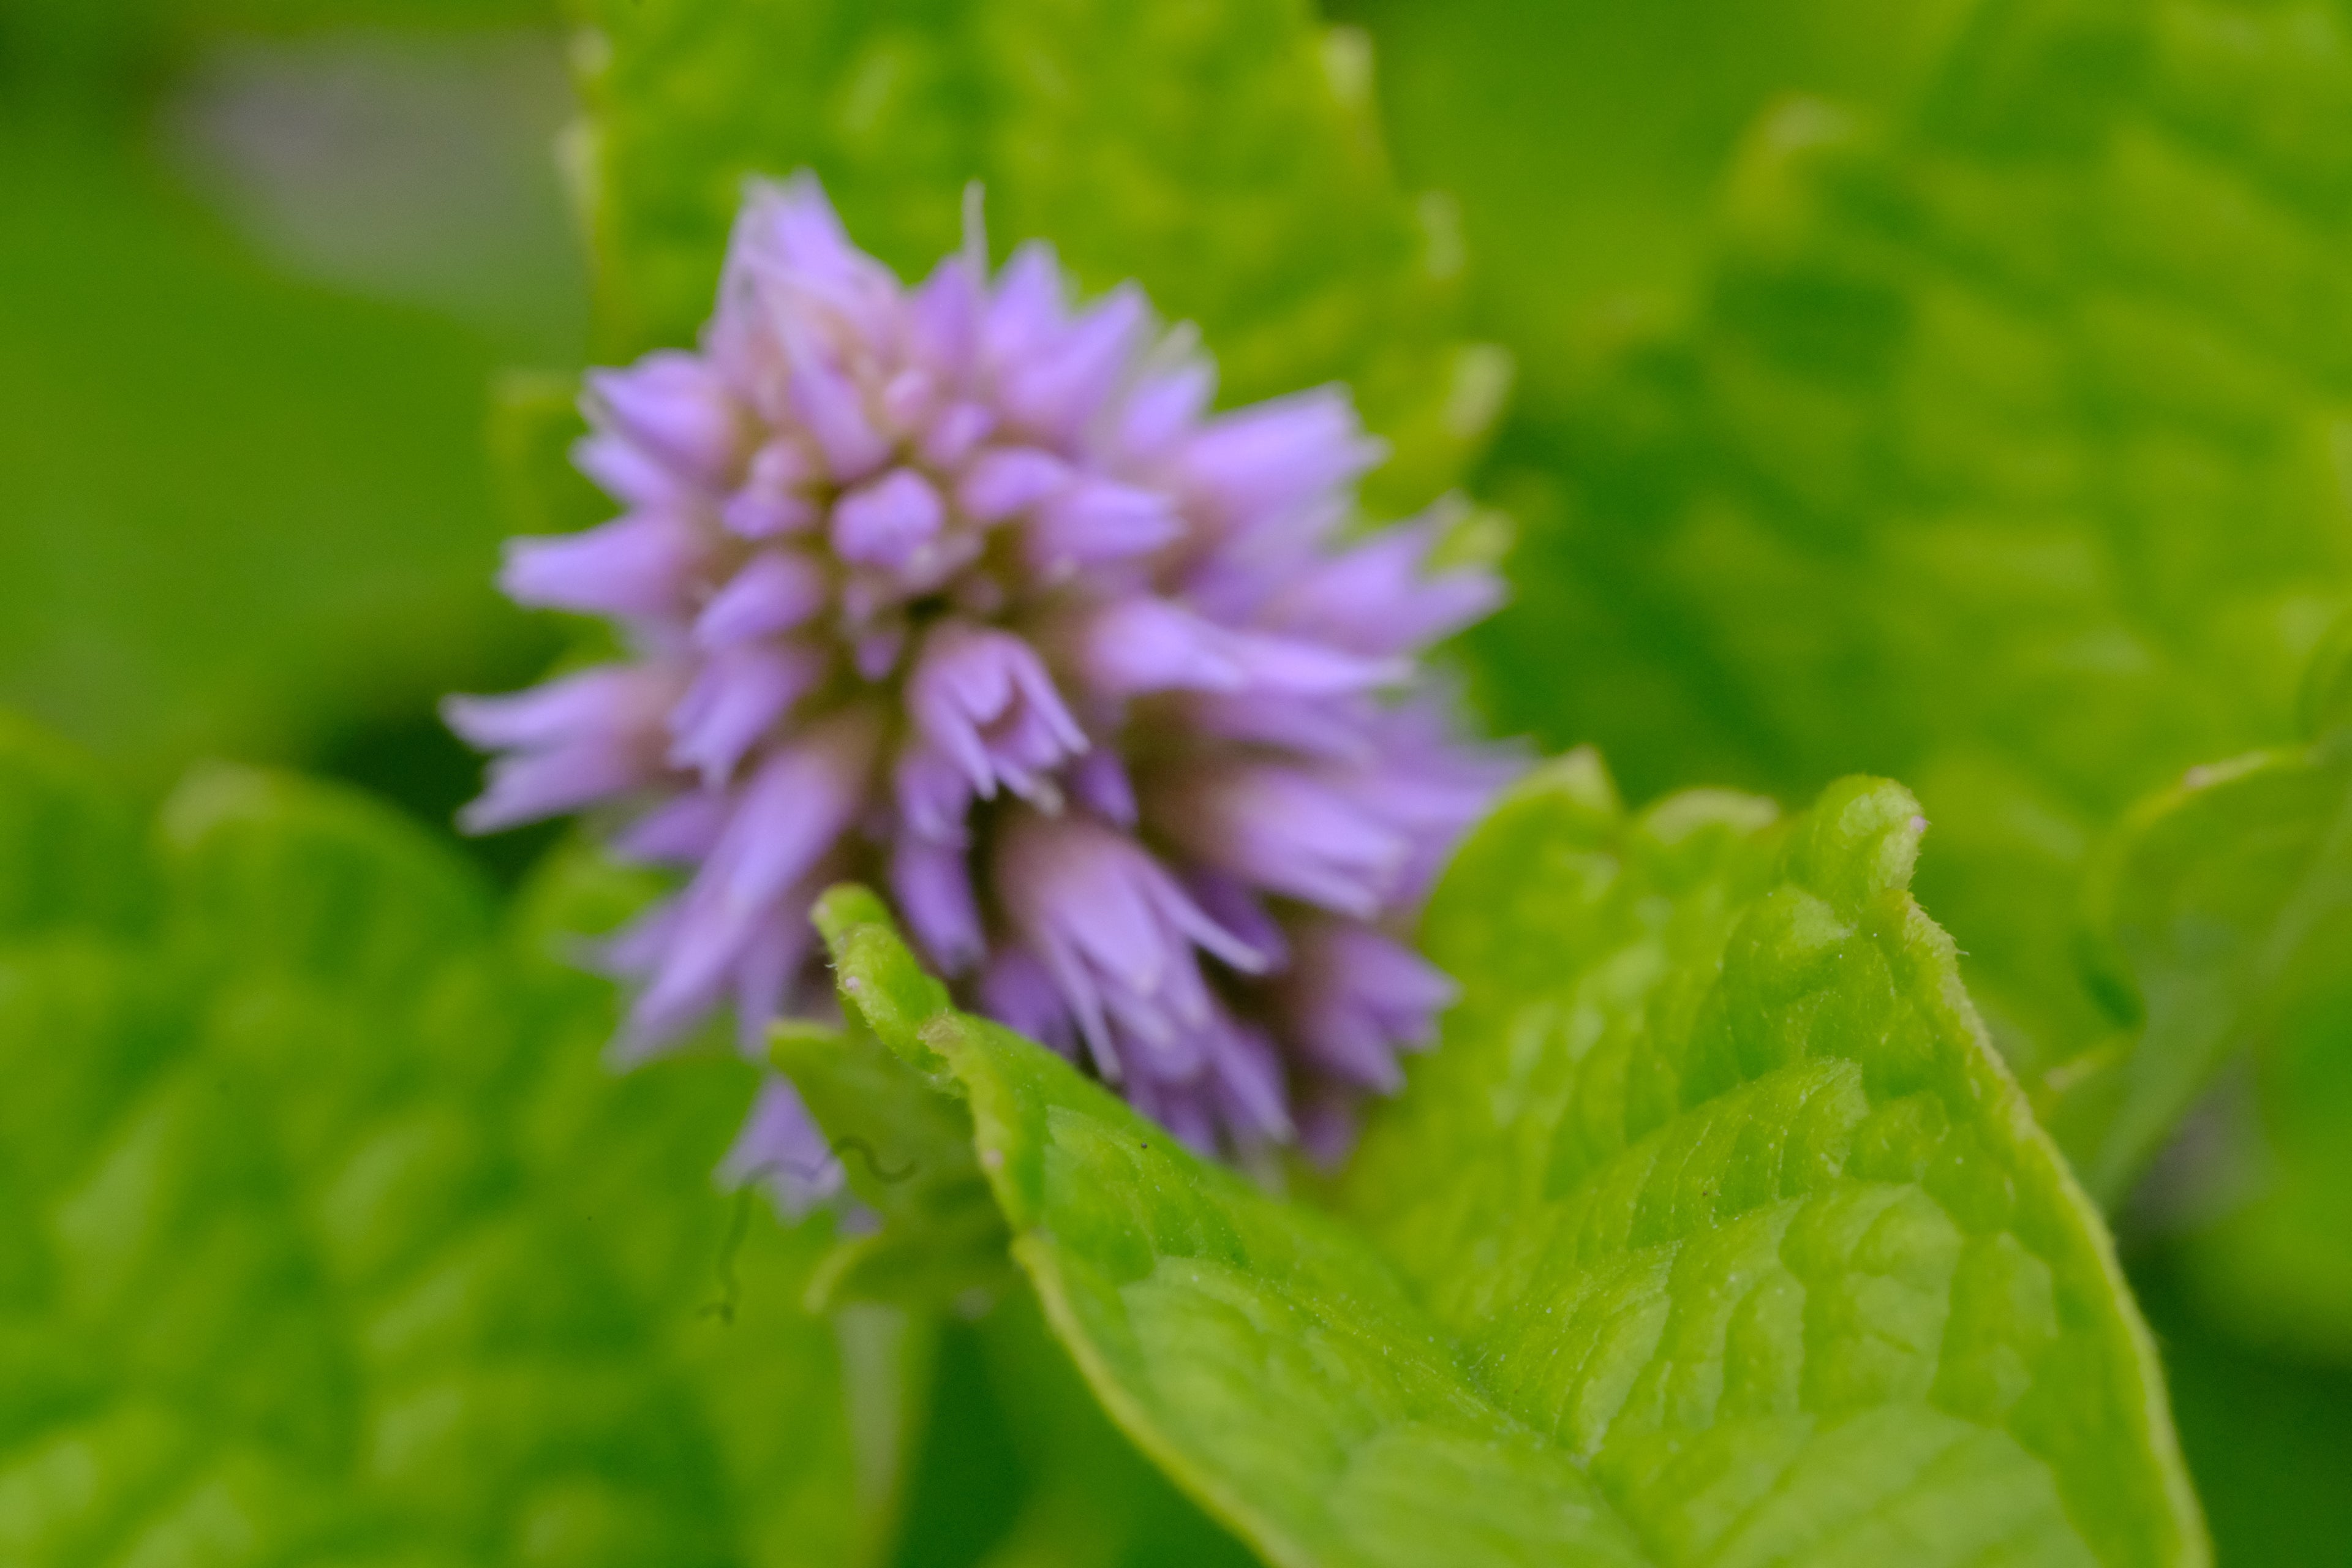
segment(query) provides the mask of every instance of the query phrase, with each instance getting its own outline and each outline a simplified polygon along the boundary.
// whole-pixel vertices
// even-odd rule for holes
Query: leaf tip
[[[925,1038],[926,1025],[948,1012],[951,1005],[945,986],[924,970],[902,940],[886,904],[871,889],[856,884],[839,884],[818,898],[813,918],[828,948],[845,1012],[862,1020],[891,1051],[924,1071],[936,1073],[944,1064]]]
[[[1886,892],[1908,889],[1928,822],[1912,792],[1889,780],[1853,775],[1832,783],[1823,793],[1790,846],[1788,866],[1790,877],[1842,909],[1852,910]]]

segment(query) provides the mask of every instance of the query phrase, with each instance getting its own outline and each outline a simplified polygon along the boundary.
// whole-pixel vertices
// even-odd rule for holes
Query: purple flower
[[[513,542],[501,583],[518,603],[611,617],[635,656],[509,697],[452,699],[446,717],[468,742],[503,752],[465,824],[478,831],[604,804],[620,854],[690,872],[679,892],[608,945],[608,963],[636,987],[618,1052],[636,1058],[730,1007],[749,1049],[774,1017],[821,1007],[828,994],[807,919],[815,892],[844,877],[885,887],[912,941],[971,1005],[1065,1051],[1196,1145],[1230,1149],[1302,1140],[1327,1155],[1344,1149],[1354,1102],[1398,1084],[1397,1054],[1426,1044],[1449,985],[1399,939],[1446,851],[1509,769],[1451,739],[1444,705],[1417,678],[1412,655],[1490,609],[1498,585],[1484,572],[1431,569],[1441,517],[1368,534],[1350,527],[1353,482],[1381,456],[1338,388],[1211,415],[1211,369],[1128,288],[1074,308],[1051,250],[1033,244],[991,278],[977,237],[913,290],[852,246],[812,176],[751,191],[700,353],[663,352],[591,379],[580,465],[626,509],[617,521],[577,535]],[[772,1086],[730,1163],[739,1173],[800,1172],[803,1197],[832,1182],[815,1131],[785,1088]]]

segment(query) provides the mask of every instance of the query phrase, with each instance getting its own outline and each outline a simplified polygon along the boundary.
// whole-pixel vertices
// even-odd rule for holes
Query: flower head
[[[519,603],[611,617],[634,656],[508,697],[452,699],[451,725],[500,758],[466,824],[483,831],[601,804],[616,807],[618,852],[688,871],[681,890],[609,946],[610,964],[637,985],[620,1052],[655,1052],[726,1005],[751,1044],[773,1017],[823,1002],[808,910],[821,888],[845,876],[875,880],[960,998],[1068,1053],[1190,1141],[1229,1147],[1299,1139],[1341,1148],[1348,1106],[1397,1082],[1396,1054],[1426,1042],[1447,984],[1395,937],[1448,847],[1501,778],[1496,760],[1456,745],[1411,655],[1488,609],[1497,585],[1484,573],[1429,569],[1440,520],[1347,533],[1353,482],[1380,455],[1337,388],[1212,415],[1210,367],[1129,288],[1074,309],[1050,249],[1031,245],[992,277],[977,239],[912,289],[852,246],[813,176],[752,189],[699,352],[664,352],[591,378],[580,466],[625,509],[618,520],[578,535],[514,541],[500,581]],[[761,1142],[806,1143],[808,1121],[772,1089],[736,1165],[755,1169]]]

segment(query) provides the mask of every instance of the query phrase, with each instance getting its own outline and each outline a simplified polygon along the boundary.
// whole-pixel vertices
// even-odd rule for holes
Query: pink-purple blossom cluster
[[[1480,570],[1432,570],[1442,515],[1364,534],[1351,529],[1354,482],[1380,455],[1336,387],[1212,414],[1213,370],[1182,331],[1163,331],[1132,286],[1074,310],[1052,250],[1028,245],[992,277],[977,237],[912,289],[851,244],[813,176],[751,192],[699,352],[661,352],[591,379],[580,464],[625,510],[582,534],[514,541],[500,583],[520,604],[611,617],[631,655],[507,697],[452,699],[452,726],[499,758],[464,822],[480,832],[591,807],[612,807],[617,854],[686,870],[682,889],[608,945],[608,963],[636,987],[619,1049],[631,1058],[662,1048],[726,1005],[752,1046],[770,1021],[829,998],[808,914],[818,891],[840,879],[873,879],[961,1001],[1070,1055],[1194,1145],[1345,1147],[1356,1100],[1399,1083],[1398,1054],[1426,1043],[1450,987],[1400,936],[1442,858],[1507,769],[1455,741],[1412,656],[1493,605],[1498,585]],[[738,1164],[806,1168],[807,1121],[780,1082],[758,1110]]]

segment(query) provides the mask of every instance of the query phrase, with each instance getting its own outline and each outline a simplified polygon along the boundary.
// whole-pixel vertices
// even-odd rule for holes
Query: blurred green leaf
[[[363,27],[399,27],[441,29],[507,27],[551,23],[561,18],[560,0],[145,0],[146,4],[188,26],[241,33]]]
[[[2329,637],[2306,682],[2305,713],[2315,740],[2193,770],[2179,786],[2143,803],[2104,852],[2090,887],[2098,971],[2139,1022],[2053,1079],[2045,1116],[2095,1185],[2116,1194],[2200,1095],[2203,1122],[2170,1159],[2205,1191],[2187,1193],[2187,1213],[2155,1216],[2177,1230],[2175,1270],[2205,1308],[2252,1340],[2352,1363],[2352,976],[2342,959],[2352,948],[2352,713],[2343,706],[2352,620]]]
[[[971,1104],[979,1159],[1014,1231],[1013,1251],[1037,1289],[1048,1319],[1111,1415],[1170,1475],[1276,1563],[1519,1563],[1543,1552],[1588,1552],[1595,1562],[1642,1562],[1638,1542],[1603,1507],[1579,1467],[1480,1394],[1390,1268],[1361,1237],[1321,1215],[1275,1200],[1229,1171],[1202,1162],[1053,1054],[990,1023],[953,1012],[885,924],[879,901],[854,889],[827,895],[822,921],[841,976],[843,1005],[908,1059],[940,1061]]]
[[[747,175],[816,169],[860,243],[910,277],[958,246],[962,187],[981,179],[998,240],[1048,237],[1089,289],[1137,278],[1166,313],[1197,321],[1223,370],[1225,399],[1238,403],[1337,378],[1350,383],[1370,424],[1396,448],[1378,492],[1391,505],[1425,500],[1450,482],[1496,413],[1506,372],[1494,353],[1459,342],[1452,298],[1460,249],[1443,205],[1416,205],[1397,191],[1377,142],[1361,36],[1321,30],[1303,0],[1219,0],[1101,5],[1077,0],[809,0],[749,6],[718,0],[583,0],[597,37],[584,82],[595,121],[590,158],[606,352],[619,355],[689,340],[709,311],[724,242]]]
[[[2135,1289],[2160,1341],[2185,1450],[2210,1519],[2219,1561],[2234,1564],[2322,1565],[2336,1562],[2352,1530],[2352,1491],[2343,1486],[2344,1455],[2352,1452],[2352,1371],[2302,1363],[2249,1343],[2197,1310],[2196,1292],[2179,1278],[2179,1257],[2169,1249],[2134,1263]]]
[[[1716,213],[1719,234],[1694,321],[1622,324],[1609,374],[1509,436],[1496,486],[1528,513],[1514,606],[1473,637],[1487,705],[1507,726],[1605,746],[1641,794],[1696,778],[1726,778],[1796,797],[1855,767],[1912,779],[1936,827],[1920,870],[1921,894],[1952,930],[1996,1038],[2029,1079],[2062,1067],[2129,1021],[2084,983],[2074,939],[2085,857],[2133,802],[2199,763],[2290,739],[2296,679],[2315,642],[2352,593],[2352,534],[2339,460],[2352,372],[2352,164],[2331,129],[2352,91],[2352,45],[2336,6],[2007,0],[1976,7],[1908,110],[1885,125],[1816,100],[1783,105],[1752,129]]]
[[[222,36],[366,28],[507,28],[554,21],[561,9],[558,0],[109,0],[101,5],[16,5],[0,13],[0,72],[21,90],[28,82],[40,91],[64,86],[68,93],[115,109],[134,97],[138,79],[174,53]]]
[[[1497,335],[1518,359],[1528,395],[1545,400],[1574,385],[1598,324],[1633,300],[1668,308],[1701,280],[1723,169],[1743,130],[1774,100],[1800,91],[1877,106],[1900,104],[1915,92],[1969,0],[1929,0],[1895,7],[1838,0],[1785,0],[1767,7],[1734,0],[1655,0],[1633,6],[1603,0],[1341,0],[1328,9],[1364,26],[1375,40],[1383,120],[1402,174],[1459,199],[1478,330]]]
[[[433,317],[332,295],[271,277],[133,156],[102,137],[8,120],[0,123],[0,176],[9,190],[0,233],[0,451],[10,484],[0,502],[0,698],[159,779],[207,750],[282,757],[315,750],[334,733],[426,702],[437,691],[520,674],[545,658],[544,633],[499,612],[490,584],[499,529],[481,453],[482,389],[492,363],[487,344]]]
[[[1957,977],[1952,945],[1906,892],[1924,823],[1900,787],[1846,780],[1790,823],[1756,798],[1696,791],[1629,817],[1589,752],[1551,765],[1503,806],[1462,853],[1425,921],[1432,952],[1464,988],[1439,1049],[1415,1065],[1406,1093],[1376,1121],[1349,1174],[1351,1205],[1405,1267],[1494,1399],[1585,1463],[1602,1494],[1661,1561],[2183,1563],[2206,1560],[2204,1539],[2169,1424],[2152,1345],[2123,1285],[2104,1227],[1986,1040]]]
[[[748,1067],[695,1060],[614,1079],[598,1058],[611,1008],[606,987],[551,964],[527,924],[502,935],[471,876],[413,829],[356,798],[285,779],[220,769],[194,781],[166,806],[152,855],[100,780],[37,737],[12,728],[0,741],[0,886],[48,886],[69,863],[80,896],[27,900],[0,928],[0,1561],[26,1565],[89,1562],[845,1564],[877,1546],[893,1458],[856,1453],[835,1331],[798,1306],[821,1235],[784,1230],[709,1175],[751,1094]],[[887,1343],[855,1390],[891,1398]],[[540,894],[531,917],[569,928]]]
[[[1025,1285],[1008,1294],[982,1318],[942,1324],[939,1373],[931,1394],[924,1449],[894,1568],[1240,1568],[1261,1561],[1189,1501],[1110,1422],[1045,1324]]]
[[[1034,1297],[1024,1291],[985,1320],[982,1349],[1008,1415],[1012,1439],[1034,1481],[1010,1532],[983,1561],[986,1568],[1213,1568],[1257,1563],[1260,1560],[1194,1506],[1114,1426],[1045,1323]]]
[[[577,531],[608,519],[614,505],[572,462],[572,447],[587,433],[587,423],[578,405],[580,389],[575,378],[559,374],[520,372],[504,374],[494,386],[489,437],[494,472],[503,489],[504,510],[520,534],[541,534]]]
[[[2300,992],[2265,1007],[2269,1025],[2256,1040],[2250,1124],[2231,1129],[2243,1142],[2221,1150],[2224,1191],[2174,1239],[2182,1286],[2207,1315],[2238,1337],[2273,1352],[2352,1369],[2352,980],[2337,959],[2340,944],[2329,953],[2306,953]]]
[[[2338,730],[2316,742],[2192,770],[2182,784],[2135,810],[2092,880],[2091,921],[2105,939],[2103,965],[2140,1012],[2140,1028],[2084,1057],[2055,1080],[2048,1117],[2093,1188],[2114,1199],[2231,1055],[2273,1040],[2303,1007],[2343,984],[2343,954],[2352,951],[2352,730]],[[2323,1024],[2306,1054],[2343,1053]],[[2342,1014],[2325,1006],[2303,1023],[2341,1022]],[[2337,1256],[2324,1261],[2340,1270],[2351,1265]],[[2319,1103],[2352,1104],[2339,1094]]]
[[[1050,1321],[1115,1420],[1184,1486],[1276,1563],[1845,1561],[2202,1563],[2208,1552],[2165,1410],[2155,1359],[2097,1217],[1984,1038],[1956,977],[1951,945],[1905,891],[1923,824],[1895,786],[1849,781],[1791,824],[1752,797],[1696,793],[1629,820],[1589,753],[1550,768],[1475,837],[1431,910],[1433,949],[1464,984],[1465,1001],[1350,1170],[1347,1196],[1424,1296],[1417,1300],[1361,1234],[1196,1159],[1050,1052],[949,1008],[861,891],[829,894],[824,917],[845,1004],[913,1072],[943,1070],[969,1101],[980,1156]]]

